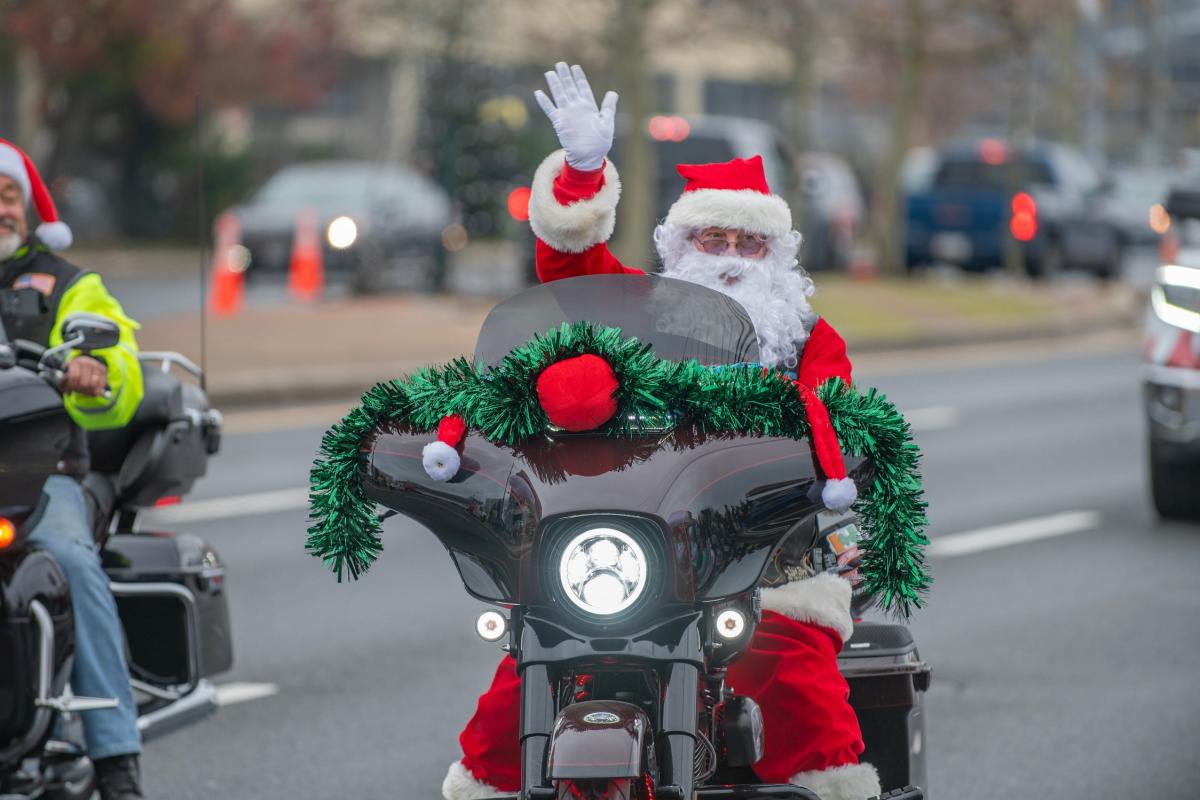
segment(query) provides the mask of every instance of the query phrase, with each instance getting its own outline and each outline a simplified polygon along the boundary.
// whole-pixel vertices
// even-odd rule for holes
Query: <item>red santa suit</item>
[[[826,800],[863,800],[881,791],[875,768],[857,760],[864,748],[858,721],[848,701],[848,686],[837,668],[837,654],[853,630],[850,606],[852,587],[847,581],[830,573],[762,590],[763,617],[746,651],[729,669],[726,682],[734,692],[754,698],[764,714],[765,754],[752,768],[762,782],[804,784]],[[611,163],[590,173],[566,165],[561,150],[545,160],[535,175],[530,204],[530,223],[537,237],[537,273],[543,282],[584,275],[643,272],[621,264],[605,245],[614,228],[620,180]],[[472,800],[520,790],[520,681],[513,658],[505,656],[460,738],[464,758],[451,766],[442,788],[446,800]],[[769,238],[790,232],[791,218],[785,202],[768,190],[759,158],[718,165],[680,165],[680,172],[689,182],[665,222],[695,228],[718,226],[759,233]],[[826,479],[825,504],[845,509],[854,499],[853,483],[847,478],[840,449],[827,413],[814,391],[831,376],[851,382],[851,367],[842,338],[823,320],[817,320],[804,342],[795,376],[811,424],[814,453]]]

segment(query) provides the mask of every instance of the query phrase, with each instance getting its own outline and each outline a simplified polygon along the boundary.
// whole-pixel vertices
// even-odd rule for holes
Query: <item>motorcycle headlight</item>
[[[575,536],[564,548],[559,567],[559,574],[562,587],[568,599],[583,611],[598,615],[612,615],[629,608],[644,591],[647,581],[647,558],[641,546],[629,534],[610,528],[593,528]]]

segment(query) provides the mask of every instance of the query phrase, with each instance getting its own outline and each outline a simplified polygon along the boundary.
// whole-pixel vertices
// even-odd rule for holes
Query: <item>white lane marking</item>
[[[943,557],[955,557],[1026,542],[1090,530],[1099,526],[1102,516],[1096,511],[1069,511],[937,538],[931,541],[927,552],[932,556]]]
[[[278,693],[279,687],[274,683],[230,682],[232,683],[217,685],[217,702],[219,706],[226,706],[272,696]]]
[[[308,504],[308,488],[289,488],[280,490],[262,492],[209,500],[185,501],[181,505],[156,508],[147,512],[146,521],[158,524],[172,524],[251,515],[306,508]]]
[[[906,412],[905,416],[913,432],[924,432],[951,428],[958,424],[961,419],[961,412],[956,408],[948,406],[930,406],[932,407],[919,408]]]

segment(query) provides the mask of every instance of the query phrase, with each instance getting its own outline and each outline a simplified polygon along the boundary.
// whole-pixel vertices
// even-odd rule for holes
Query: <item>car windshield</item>
[[[1033,184],[1054,185],[1054,180],[1048,165],[1044,161],[1034,160],[1027,160],[997,164],[990,164],[980,160],[947,160],[940,165],[935,175],[934,186],[942,188],[983,188],[1004,190],[1008,188],[1010,178],[1013,178],[1013,185],[1023,187]],[[1009,174],[1014,168],[1019,171],[1015,177]]]
[[[759,357],[754,327],[745,310],[736,301],[719,292],[689,282],[652,275],[594,275],[555,281],[531,288],[504,301],[493,309],[481,328],[475,352],[475,361],[493,367],[510,352],[560,324],[586,321],[620,328],[624,334],[646,342],[660,359],[675,361],[694,359],[704,364],[719,365],[757,362]]]

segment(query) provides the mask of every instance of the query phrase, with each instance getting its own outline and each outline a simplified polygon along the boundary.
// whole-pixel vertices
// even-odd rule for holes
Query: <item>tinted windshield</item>
[[[657,357],[674,361],[694,359],[706,364],[731,364],[757,361],[759,356],[753,324],[742,307],[732,299],[720,293],[689,282],[650,275],[594,275],[556,281],[526,290],[495,307],[482,325],[475,352],[475,361],[494,366],[513,349],[564,322],[587,321],[620,328],[624,334],[650,344]]]

